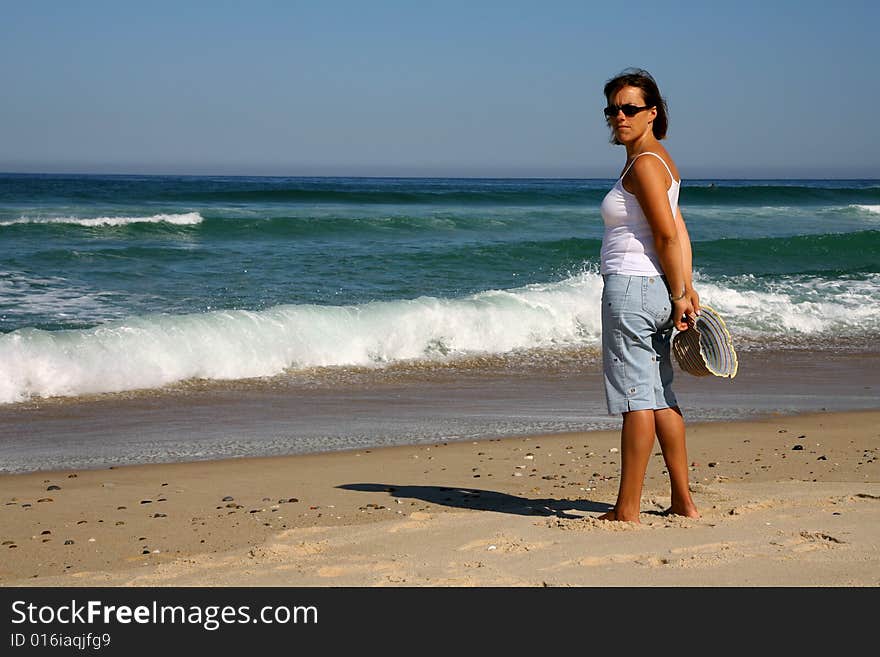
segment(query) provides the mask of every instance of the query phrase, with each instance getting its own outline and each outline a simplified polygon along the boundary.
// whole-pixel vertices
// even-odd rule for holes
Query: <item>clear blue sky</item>
[[[310,175],[614,177],[624,158],[623,148],[610,146],[602,115],[604,81],[627,66],[645,67],[656,77],[671,109],[668,146],[685,177],[880,177],[880,7],[869,1],[800,2],[554,1],[320,1],[176,2],[0,0],[3,32],[0,42],[0,171]]]

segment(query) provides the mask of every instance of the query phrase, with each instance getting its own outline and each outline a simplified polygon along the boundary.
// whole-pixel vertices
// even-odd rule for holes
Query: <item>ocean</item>
[[[380,384],[399,380],[403,372],[429,380],[433,373],[538,372],[553,363],[599,371],[601,278],[597,269],[603,228],[598,206],[614,180],[223,177],[2,174],[0,178],[0,406],[94,403],[109,394],[172,395],[195,389],[230,390],[261,384],[296,395],[297,386]],[[740,353],[759,355],[764,350],[876,353],[880,327],[880,180],[684,180],[680,203],[693,242],[695,285],[704,302],[723,314]]]

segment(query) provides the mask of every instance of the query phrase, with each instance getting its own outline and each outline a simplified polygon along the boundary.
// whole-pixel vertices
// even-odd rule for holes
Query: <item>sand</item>
[[[661,515],[669,502],[666,476],[658,448],[648,469],[640,524],[596,521],[615,499],[619,462],[617,431],[582,432],[328,453],[8,475],[0,475],[0,586],[877,586],[880,582],[880,411],[852,411],[690,425],[688,434],[692,489],[702,518],[688,519]]]

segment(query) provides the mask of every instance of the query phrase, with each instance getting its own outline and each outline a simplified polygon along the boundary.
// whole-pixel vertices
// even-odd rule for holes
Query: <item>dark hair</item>
[[[653,77],[645,70],[636,68],[628,68],[615,77],[607,81],[604,87],[604,94],[608,103],[610,103],[610,98],[622,88],[628,86],[642,89],[645,104],[656,108],[657,114],[652,125],[653,134],[659,140],[665,139],[668,127],[668,110],[666,101],[661,95],[657,84]],[[611,143],[617,145],[621,144],[614,135],[612,130]]]

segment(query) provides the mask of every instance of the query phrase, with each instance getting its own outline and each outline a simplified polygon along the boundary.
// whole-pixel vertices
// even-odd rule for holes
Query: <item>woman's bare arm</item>
[[[689,327],[683,317],[694,313],[693,305],[687,293],[688,283],[690,279],[690,265],[686,270],[683,242],[687,241],[687,250],[690,255],[690,244],[685,232],[680,231],[670,206],[667,191],[671,182],[665,167],[653,157],[648,158],[640,157],[634,162],[627,177],[644,214],[652,230],[655,248],[673,297],[684,296],[673,301],[673,317],[678,330],[685,330]]]
[[[681,244],[682,256],[686,290],[693,306],[694,312],[698,314],[700,309],[700,305],[699,296],[693,287],[692,274],[692,247],[688,231],[683,217],[680,208],[677,208],[675,220],[677,230]]]

